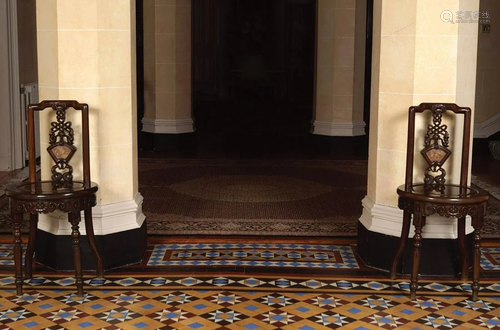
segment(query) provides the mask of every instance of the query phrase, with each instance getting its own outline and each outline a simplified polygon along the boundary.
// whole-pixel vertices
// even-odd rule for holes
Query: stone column
[[[167,149],[178,142],[178,135],[194,132],[192,115],[191,88],[191,0],[162,0],[158,1],[144,0],[144,49],[145,111],[142,119],[143,129],[149,141],[148,148],[156,150]]]
[[[146,233],[145,218],[141,210],[142,198],[138,190],[136,113],[135,0],[119,0],[109,1],[89,0],[85,1],[73,0],[37,0],[38,75],[40,100],[59,99],[73,99],[90,105],[91,176],[99,184],[98,205],[93,208],[95,233],[104,256],[106,269],[140,260],[146,248]],[[71,229],[65,215],[42,216],[39,226],[39,236],[36,253],[37,260],[57,269],[65,269],[73,266],[70,255]],[[48,112],[41,119],[41,150],[45,149],[48,143],[49,123],[52,119]],[[50,157],[42,152],[42,176],[48,178],[50,170]],[[90,255],[84,255],[84,265],[94,265]],[[87,240],[82,239],[83,253]],[[79,127],[79,121],[75,119],[73,124]],[[80,232],[85,233],[83,225]]]
[[[363,120],[364,62],[365,22],[366,0],[346,1],[318,0],[317,31],[317,46],[315,96],[315,113],[313,134],[327,136],[357,136],[365,134],[364,130],[365,124]]]
[[[408,108],[423,102],[449,102],[474,108],[476,69],[477,37],[477,24],[444,22],[441,18],[441,13],[446,10],[454,14],[459,11],[478,12],[479,0],[416,1],[410,0],[376,0],[374,4],[373,37],[373,54],[368,182],[368,192],[363,202],[363,213],[360,219],[358,238],[359,252],[363,259],[372,265],[387,269],[401,231],[402,213],[397,207],[397,187],[404,183],[405,168]],[[424,230],[424,238],[436,238],[423,241],[423,261],[426,253],[430,254],[429,262],[422,262],[421,268],[422,272],[448,273],[453,271],[453,264],[448,263],[452,255],[439,256],[440,251],[450,252],[448,239],[457,238],[456,221],[435,217],[429,218]],[[452,180],[458,173],[451,173],[448,179]],[[450,122],[450,130],[458,125]],[[468,232],[472,231],[469,224]]]

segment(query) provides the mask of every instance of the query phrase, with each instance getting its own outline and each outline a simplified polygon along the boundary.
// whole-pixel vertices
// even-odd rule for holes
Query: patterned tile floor
[[[311,240],[279,243],[230,241],[230,243],[189,241],[152,242],[142,263],[107,272],[105,279],[95,279],[90,272],[85,274],[85,296],[76,297],[71,273],[54,272],[38,265],[34,279],[27,280],[23,296],[16,296],[13,287],[11,246],[7,244],[0,245],[0,329],[276,329],[500,329],[500,280],[498,276],[500,249],[494,246],[483,248],[480,300],[475,302],[470,301],[470,286],[454,279],[422,278],[419,283],[418,298],[412,302],[408,295],[408,279],[388,280],[387,273],[368,269],[356,255],[354,243],[347,240],[325,244],[323,240],[316,242]]]

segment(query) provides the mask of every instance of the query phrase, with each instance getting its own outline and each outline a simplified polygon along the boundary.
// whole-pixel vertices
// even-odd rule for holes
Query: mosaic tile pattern
[[[0,329],[226,329],[335,329],[343,327],[350,329],[452,329],[459,327],[463,329],[500,329],[500,298],[484,297],[475,303],[464,297],[438,296],[432,297],[420,296],[414,301],[403,295],[340,294],[269,291],[234,291],[206,290],[172,291],[146,290],[136,291],[114,290],[96,290],[87,292],[84,297],[78,297],[64,290],[27,291],[21,296],[16,296],[12,290],[0,290]]]
[[[355,251],[351,245],[235,243],[227,244],[196,243],[192,244],[153,244],[141,265],[106,273],[106,278],[95,278],[88,274],[84,277],[85,293],[82,297],[75,296],[74,279],[69,273],[59,273],[37,268],[34,278],[25,280],[24,295],[15,296],[12,268],[8,263],[0,264],[0,329],[222,329],[358,329],[500,329],[500,280],[491,277],[480,280],[480,301],[470,301],[471,284],[453,280],[423,278],[419,280],[418,297],[413,302],[409,298],[409,283],[407,279],[389,280],[385,272],[366,273],[366,267],[356,259]],[[484,247],[481,264],[485,273],[494,274],[500,249]],[[0,260],[11,261],[11,244],[2,244],[0,248]],[[235,270],[252,268],[251,274]]]
[[[155,245],[147,264],[149,266],[210,266],[214,265],[235,266],[313,268],[359,269],[359,265],[354,254],[352,247],[347,245],[321,245],[299,244],[264,244],[260,243],[218,244],[159,244]]]
[[[482,253],[480,263],[482,269],[485,270],[500,270],[500,248],[494,247],[490,247],[492,248],[482,248]]]

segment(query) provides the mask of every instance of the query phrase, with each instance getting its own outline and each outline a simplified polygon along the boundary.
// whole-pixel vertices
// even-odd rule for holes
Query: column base
[[[424,275],[453,276],[458,276],[460,272],[460,256],[457,239],[440,239],[424,238],[422,242],[420,268],[419,274]],[[370,267],[389,271],[393,256],[397,249],[399,242],[399,237],[379,233],[370,231],[360,222],[358,222],[358,228],[357,251],[364,263]],[[412,264],[413,239],[409,238],[398,268],[398,274],[402,274],[407,275],[411,274]],[[471,251],[472,245],[472,233],[466,236],[467,251]],[[469,254],[469,266],[471,259],[471,254]]]
[[[106,235],[96,235],[96,243],[103,257],[105,270],[124,266],[140,262],[145,254],[147,246],[147,233],[146,228],[147,220],[145,220],[140,228],[125,231]],[[39,229],[37,232],[37,237],[35,249],[35,261],[55,270],[67,271],[74,270],[74,265],[72,251],[72,239],[70,235],[56,235]],[[90,250],[86,236],[81,236],[80,243],[82,254],[82,266],[84,270],[95,270],[95,260]]]

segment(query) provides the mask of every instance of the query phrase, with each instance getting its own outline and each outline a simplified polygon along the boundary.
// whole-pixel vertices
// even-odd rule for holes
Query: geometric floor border
[[[277,276],[260,276],[238,275],[231,276],[201,275],[186,276],[176,275],[162,276],[129,274],[117,276],[107,276],[103,279],[86,277],[84,283],[84,290],[121,290],[125,289],[134,290],[184,290],[188,289],[203,290],[233,290],[313,292],[336,293],[391,294],[409,294],[409,282],[405,280],[392,280],[381,278],[353,278],[345,277],[334,278],[298,276],[281,277]],[[470,282],[464,283],[460,281],[438,280],[422,280],[418,282],[418,294],[427,295],[433,295],[468,296],[471,292]],[[71,291],[75,289],[74,284],[74,278],[44,274],[25,280],[24,290],[66,289]],[[481,280],[480,285],[480,296],[500,296],[500,282],[489,280]],[[11,289],[15,288],[13,276],[0,276],[0,289]]]

